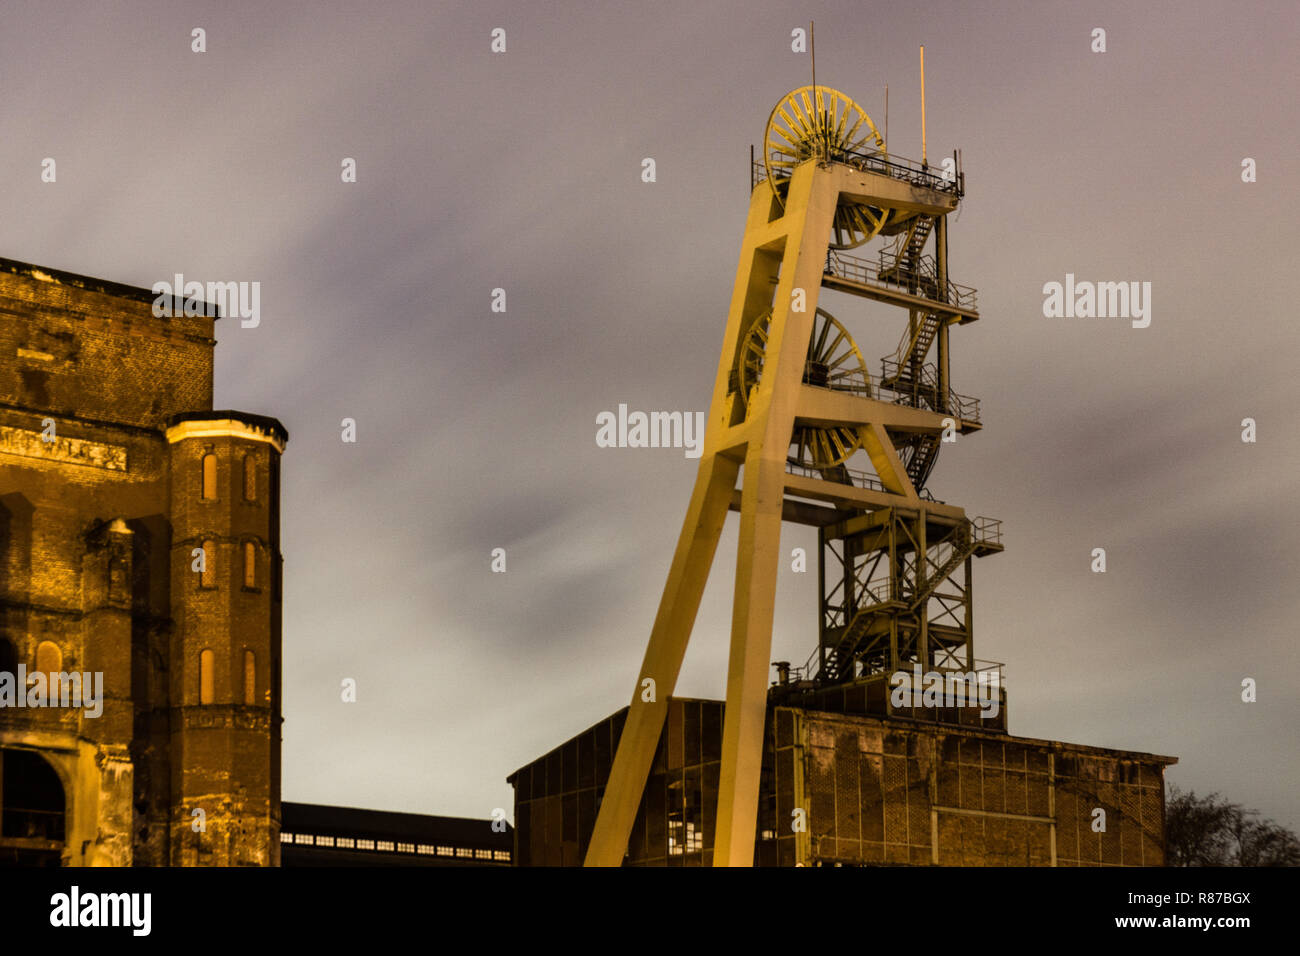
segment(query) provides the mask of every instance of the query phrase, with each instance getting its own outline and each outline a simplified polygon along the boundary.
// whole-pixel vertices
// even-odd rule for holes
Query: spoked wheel
[[[869,394],[868,375],[865,362],[847,330],[826,310],[817,308],[803,375],[803,383],[825,388]],[[851,426],[816,427],[796,426],[791,442],[790,462],[819,470],[831,469],[845,462],[862,444],[858,428]],[[745,338],[738,364],[739,397],[747,409],[751,405],[764,367],[771,320],[771,310],[767,310],[753,321]]]
[[[884,151],[885,143],[869,117],[851,98],[833,88],[808,86],[797,89],[786,95],[774,108],[767,124],[764,143],[764,161],[768,178],[783,209],[789,180],[796,166],[813,157],[832,159]],[[888,222],[890,210],[855,203],[839,203],[834,218],[832,248],[847,249],[864,244],[880,232]]]
[[[877,235],[888,224],[890,211],[866,205],[847,203],[841,203],[837,208],[832,229],[833,238],[830,244],[831,248],[842,250],[850,249],[864,244]]]

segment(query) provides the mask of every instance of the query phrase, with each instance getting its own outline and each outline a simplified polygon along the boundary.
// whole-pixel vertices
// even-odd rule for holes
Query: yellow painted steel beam
[[[845,513],[839,509],[815,505],[786,497],[782,503],[782,521],[790,523],[818,527],[828,526],[840,521]],[[737,512],[741,510],[743,490],[738,488],[733,490],[730,506],[730,511]]]
[[[769,185],[761,184],[753,192],[706,429],[705,444],[694,489],[614,759],[585,860],[587,866],[620,866],[665,720],[668,701],[673,692],[741,464],[734,456],[718,453],[719,437],[732,431],[738,407],[729,393],[730,376],[747,323],[772,300],[772,280],[781,268],[781,255],[788,255],[787,242],[781,242],[781,254],[759,248],[759,234],[770,218],[773,196]],[[791,268],[778,291],[788,309],[794,272]],[[808,291],[812,300],[803,332],[806,344],[817,292],[815,282]],[[786,229],[803,226],[804,215],[786,215],[781,218]],[[806,191],[812,170],[804,170],[793,177]],[[777,493],[775,519],[779,530],[782,496]],[[780,345],[784,323],[772,338]],[[770,382],[763,382],[758,391],[766,389],[770,405]],[[792,411],[786,433],[787,444],[793,424]]]
[[[868,398],[847,392],[800,384],[798,392],[797,418],[812,423],[837,423],[841,422],[861,424],[875,423],[888,428],[916,433],[937,434],[943,430],[943,419],[957,416]]]
[[[589,866],[620,866],[625,855],[631,830],[666,717],[668,701],[673,692],[740,468],[736,463],[720,456],[702,456],[697,481],[678,543],[596,821],[585,862]]]
[[[883,427],[873,423],[862,428],[863,444],[884,488],[893,494],[902,496],[908,504],[919,503],[919,497],[899,457]]]
[[[933,216],[943,216],[957,209],[959,201],[954,194],[906,182],[882,173],[863,171],[841,163],[827,164],[826,171],[831,178],[831,187],[838,191],[838,201],[859,203]]]
[[[720,771],[718,807],[713,856],[714,866],[752,866],[756,825],[777,572],[780,559],[780,538],[783,495],[784,462],[764,457],[761,447],[752,445],[746,461],[741,510]]]
[[[901,496],[879,491],[829,482],[819,478],[811,478],[789,474],[785,476],[786,494],[818,501],[841,502],[872,510],[895,507],[906,504],[906,500]],[[925,505],[928,511],[954,517],[964,515],[964,510],[956,506],[927,501]]]
[[[777,569],[780,557],[781,512],[787,475],[785,470],[825,258],[838,198],[831,176],[813,162],[795,168],[786,198],[787,231],[781,274],[772,305],[767,356],[748,418],[763,423],[747,446],[740,524],[713,862],[715,866],[751,866],[753,859]],[[796,288],[804,291],[803,311],[792,310],[792,293]]]

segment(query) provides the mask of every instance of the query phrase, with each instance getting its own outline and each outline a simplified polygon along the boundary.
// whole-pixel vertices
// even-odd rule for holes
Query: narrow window
[[[249,706],[256,704],[256,670],[255,655],[253,651],[246,649],[244,657],[244,703]]]
[[[254,588],[257,584],[256,563],[257,551],[256,544],[250,541],[244,542],[244,586],[248,588]]]
[[[16,675],[18,659],[16,647],[8,638],[0,638],[0,674]]]
[[[214,700],[214,651],[205,648],[200,655],[200,671],[199,675],[200,691],[200,705],[212,704]]]
[[[38,644],[36,655],[36,672],[49,674],[49,681],[58,681],[58,675],[62,669],[62,654],[60,648],[55,644],[49,641],[43,641]]]
[[[200,576],[200,586],[206,588],[215,588],[215,568],[216,548],[214,540],[209,539],[202,542],[203,560]]]
[[[215,454],[208,453],[202,457],[202,498],[206,500],[215,500],[217,496],[217,460]]]
[[[256,500],[256,460],[252,454],[243,456],[243,472],[244,500],[251,502]]]
[[[126,564],[122,559],[114,557],[109,563],[109,601],[121,603],[129,597]]]

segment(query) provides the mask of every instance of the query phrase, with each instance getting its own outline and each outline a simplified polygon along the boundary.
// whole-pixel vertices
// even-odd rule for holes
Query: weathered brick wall
[[[58,726],[102,744],[129,745],[133,732],[133,689],[139,678],[133,674],[132,640],[138,623],[170,612],[162,594],[135,596],[135,580],[122,582],[126,592],[113,601],[109,584],[111,546],[104,533],[108,521],[119,516],[164,516],[167,508],[164,442],[160,434],[133,429],[91,426],[84,422],[58,420],[58,433],[125,448],[129,470],[119,472],[65,462],[6,454],[0,457],[0,601],[0,631],[14,644],[27,668],[34,668],[37,644],[48,640],[60,647],[64,671],[103,671],[106,694],[120,702],[98,718],[84,718],[79,711],[60,710],[20,711],[2,716],[37,728]],[[35,434],[41,430],[38,414],[0,408],[0,428]],[[127,574],[135,575],[130,534],[125,538]]]
[[[792,757],[804,761],[803,801],[809,808],[810,862],[853,864],[905,863],[962,866],[1019,866],[1078,865],[1157,866],[1164,864],[1163,770],[1170,758],[983,732],[898,725],[871,718],[789,711],[804,728],[791,739]],[[1092,830],[1097,809],[1104,810],[1105,831]]]
[[[0,269],[0,394],[0,402],[41,410],[64,416],[158,428],[174,413],[212,408],[213,387],[213,319],[201,316],[154,318],[151,304],[61,282],[47,281]]]
[[[172,772],[174,799],[172,863],[177,864],[270,865],[278,851],[279,752],[279,595],[273,570],[278,564],[278,501],[272,500],[279,453],[263,441],[214,436],[179,440],[171,443],[172,590],[171,699],[180,707],[177,756]],[[213,653],[213,703],[200,705],[200,657],[206,649]],[[214,455],[216,471],[215,498],[203,498],[203,458]],[[254,654],[254,701],[245,703],[245,652]],[[194,568],[194,551],[206,544],[204,559],[212,573],[208,587]],[[246,579],[245,544],[254,545],[254,583]],[[196,835],[191,826],[193,809],[204,811],[207,831]],[[252,500],[246,499],[245,462],[252,470]]]
[[[155,318],[143,292],[0,260],[0,634],[14,643],[18,659],[31,670],[40,641],[53,641],[63,654],[62,670],[103,671],[106,699],[103,717],[87,718],[80,709],[0,710],[0,744],[47,751],[64,778],[70,810],[65,860],[75,863],[278,864],[280,654],[278,452],[264,442],[219,438],[193,446],[168,444],[165,422],[176,413],[211,411],[213,354],[212,319],[201,317]],[[199,589],[189,550],[209,537],[215,541],[216,589]],[[198,706],[198,652],[208,647],[217,655],[215,704]],[[218,499],[202,501],[199,457],[209,449],[220,457]],[[243,649],[257,654],[257,701],[243,704]],[[242,543],[257,543],[258,570],[253,588],[244,581]],[[255,464],[255,500],[244,501],[242,465],[246,456]],[[198,806],[208,814],[206,831],[194,832],[191,811]],[[68,741],[83,741],[88,754],[64,759]],[[52,418],[56,443],[41,440]]]

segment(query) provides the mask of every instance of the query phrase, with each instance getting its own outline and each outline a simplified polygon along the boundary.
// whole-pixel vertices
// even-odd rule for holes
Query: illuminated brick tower
[[[25,672],[24,693],[41,674],[103,674],[102,714],[87,708],[0,706],[0,862],[46,865],[275,865],[279,864],[281,583],[278,469],[288,433],[276,419],[213,408],[214,318],[202,315],[154,316],[153,292],[0,259],[0,675]]]

